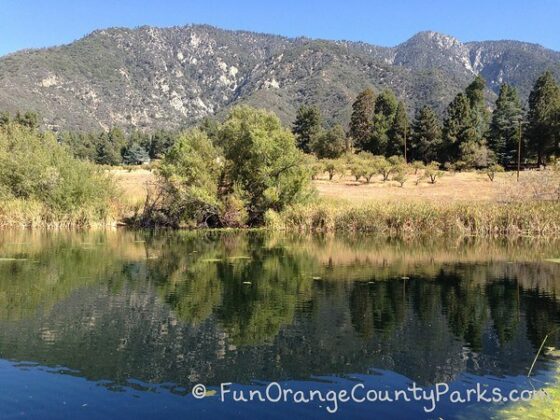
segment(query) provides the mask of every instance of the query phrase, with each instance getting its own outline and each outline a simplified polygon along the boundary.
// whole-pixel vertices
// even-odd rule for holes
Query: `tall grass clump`
[[[90,163],[78,160],[65,148],[57,143],[55,136],[51,133],[43,133],[15,124],[10,124],[0,128],[0,226],[85,226],[97,224],[108,224],[113,222],[116,209],[114,204],[115,190],[113,182],[103,170]]]
[[[357,205],[342,203],[333,203],[324,201],[308,205],[291,207],[278,214],[268,215],[267,226],[272,229],[280,229],[294,231],[347,232],[361,232],[392,236],[411,236],[456,234],[474,236],[537,236],[548,237],[560,235],[560,202],[493,203],[461,204],[404,203],[374,203]]]

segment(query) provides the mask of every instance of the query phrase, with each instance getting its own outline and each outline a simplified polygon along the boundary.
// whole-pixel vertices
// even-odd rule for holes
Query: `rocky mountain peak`
[[[411,110],[425,104],[431,105],[441,112],[453,97],[471,81],[475,74],[481,74],[488,80],[490,100],[498,90],[500,83],[507,82],[519,88],[521,97],[526,97],[534,81],[543,70],[550,69],[560,74],[560,53],[531,44],[508,41],[462,43],[453,37],[432,31],[421,32],[392,49],[359,42],[317,40],[220,29],[207,25],[188,25],[179,27],[157,28],[146,26],[133,29],[113,28],[98,30],[66,46],[18,52],[0,58],[0,109],[11,112],[31,110],[41,114],[45,126],[57,129],[106,129],[116,125],[131,129],[177,128],[193,124],[204,116],[222,115],[232,106],[243,103],[272,110],[287,124],[291,123],[300,104],[312,103],[322,107],[327,121],[347,124],[351,111],[350,107],[358,92],[369,85],[377,91],[390,87],[401,99],[405,93]]]

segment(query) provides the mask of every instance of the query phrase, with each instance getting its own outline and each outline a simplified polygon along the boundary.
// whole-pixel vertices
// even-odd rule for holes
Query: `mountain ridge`
[[[176,128],[192,124],[205,116],[222,115],[234,104],[243,103],[274,110],[286,124],[292,120],[299,105],[309,102],[324,108],[326,121],[348,123],[350,112],[350,104],[361,89],[371,85],[378,92],[385,88],[392,88],[400,99],[407,99],[410,113],[423,104],[433,106],[441,113],[449,101],[479,73],[488,80],[487,100],[491,103],[502,81],[514,84],[525,100],[535,78],[546,69],[560,75],[560,53],[535,44],[518,41],[477,41],[464,43],[451,36],[432,31],[422,31],[394,47],[384,47],[357,41],[335,41],[302,37],[289,37],[239,30],[226,30],[207,25],[190,25],[163,28],[151,27],[98,29],[69,44],[39,49],[27,49],[0,57],[0,111],[32,110],[41,114],[44,126],[55,129],[77,129],[84,130],[107,129],[115,125],[138,129]]]

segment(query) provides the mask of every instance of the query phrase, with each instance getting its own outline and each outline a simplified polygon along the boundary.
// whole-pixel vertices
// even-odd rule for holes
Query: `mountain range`
[[[348,124],[352,102],[360,91],[369,86],[378,92],[386,88],[392,89],[400,99],[406,99],[410,115],[422,104],[433,106],[441,113],[454,96],[479,74],[487,80],[487,99],[490,107],[502,82],[517,86],[521,97],[525,101],[536,78],[547,69],[560,76],[560,53],[535,44],[513,41],[461,42],[450,36],[430,31],[421,32],[396,47],[382,47],[360,42],[317,40],[221,29],[206,25],[188,25],[183,27],[159,28],[146,26],[133,29],[117,28],[98,30],[68,45],[21,51],[0,57],[0,110],[12,112],[30,110],[39,113],[43,126],[54,129],[97,130],[118,126],[148,130],[159,128],[175,129],[190,125],[206,116],[222,116],[231,106],[242,103],[275,111],[287,125],[292,121],[299,106],[305,103],[316,104],[321,108],[327,121]]]

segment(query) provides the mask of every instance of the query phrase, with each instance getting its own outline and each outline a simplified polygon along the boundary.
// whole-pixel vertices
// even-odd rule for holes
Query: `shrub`
[[[95,223],[108,223],[112,221],[115,199],[115,188],[113,182],[102,169],[91,164],[77,159],[64,147],[58,144],[55,137],[52,133],[41,134],[34,130],[15,124],[9,124],[0,129],[0,196],[4,209],[7,201],[14,200],[39,203],[34,208],[41,208],[42,214],[34,218],[35,222],[46,224],[84,225]]]

